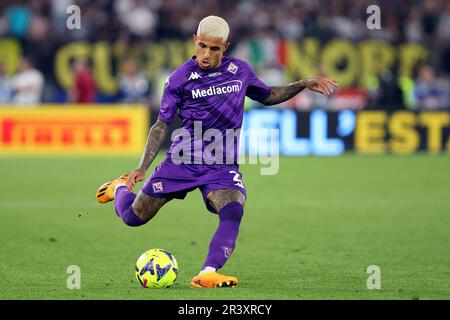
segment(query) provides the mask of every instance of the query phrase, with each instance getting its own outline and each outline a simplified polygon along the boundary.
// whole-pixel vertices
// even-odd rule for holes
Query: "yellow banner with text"
[[[144,106],[128,105],[115,106],[111,105],[85,105],[81,106],[73,105],[51,105],[32,108],[0,108],[0,155],[127,155],[136,155],[141,153],[144,146],[149,120],[149,112]]]

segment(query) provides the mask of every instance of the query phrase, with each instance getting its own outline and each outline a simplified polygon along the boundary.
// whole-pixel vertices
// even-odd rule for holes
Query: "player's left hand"
[[[136,183],[142,181],[145,177],[145,171],[141,169],[136,169],[129,173],[126,183],[126,186],[130,192],[134,192],[134,190]]]
[[[317,77],[319,78],[308,79],[306,86],[309,90],[320,93],[325,95],[329,95],[333,93],[334,92],[334,88],[338,87],[337,81],[333,79],[331,79],[324,77]]]

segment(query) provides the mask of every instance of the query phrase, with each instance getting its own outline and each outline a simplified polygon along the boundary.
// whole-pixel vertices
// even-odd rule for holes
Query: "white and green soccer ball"
[[[150,249],[142,254],[137,260],[135,268],[135,276],[139,283],[145,288],[162,288],[169,287],[174,284],[178,276],[179,270],[177,262],[174,256],[166,250],[160,249]]]

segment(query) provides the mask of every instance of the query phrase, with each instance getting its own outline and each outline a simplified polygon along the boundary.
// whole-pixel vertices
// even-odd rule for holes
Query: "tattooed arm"
[[[147,171],[147,170],[155,158],[158,153],[163,142],[166,136],[168,128],[168,124],[163,121],[158,119],[154,125],[150,129],[145,148],[138,166],[139,170]]]
[[[158,153],[165,138],[167,134],[168,128],[168,124],[163,121],[158,119],[154,125],[151,128],[148,135],[146,144],[137,169],[136,169],[129,174],[126,184],[128,189],[133,192],[136,182],[142,181],[145,177],[145,174],[148,169]]]
[[[290,99],[299,93],[306,88],[307,88],[313,91],[327,95],[331,94],[333,91],[333,86],[337,88],[337,82],[334,80],[322,77],[317,78],[306,79],[291,83],[285,86],[271,86],[270,94],[261,102],[267,106],[278,104]]]

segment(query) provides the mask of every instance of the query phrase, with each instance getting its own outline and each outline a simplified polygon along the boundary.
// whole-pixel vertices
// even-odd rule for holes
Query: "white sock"
[[[114,195],[115,195],[118,189],[118,188],[124,186],[122,187],[126,187],[126,184],[119,184],[117,185],[116,186],[114,191]]]
[[[216,270],[215,268],[208,266],[206,267],[202,270],[201,270],[199,274],[201,274],[207,272],[215,272]]]

